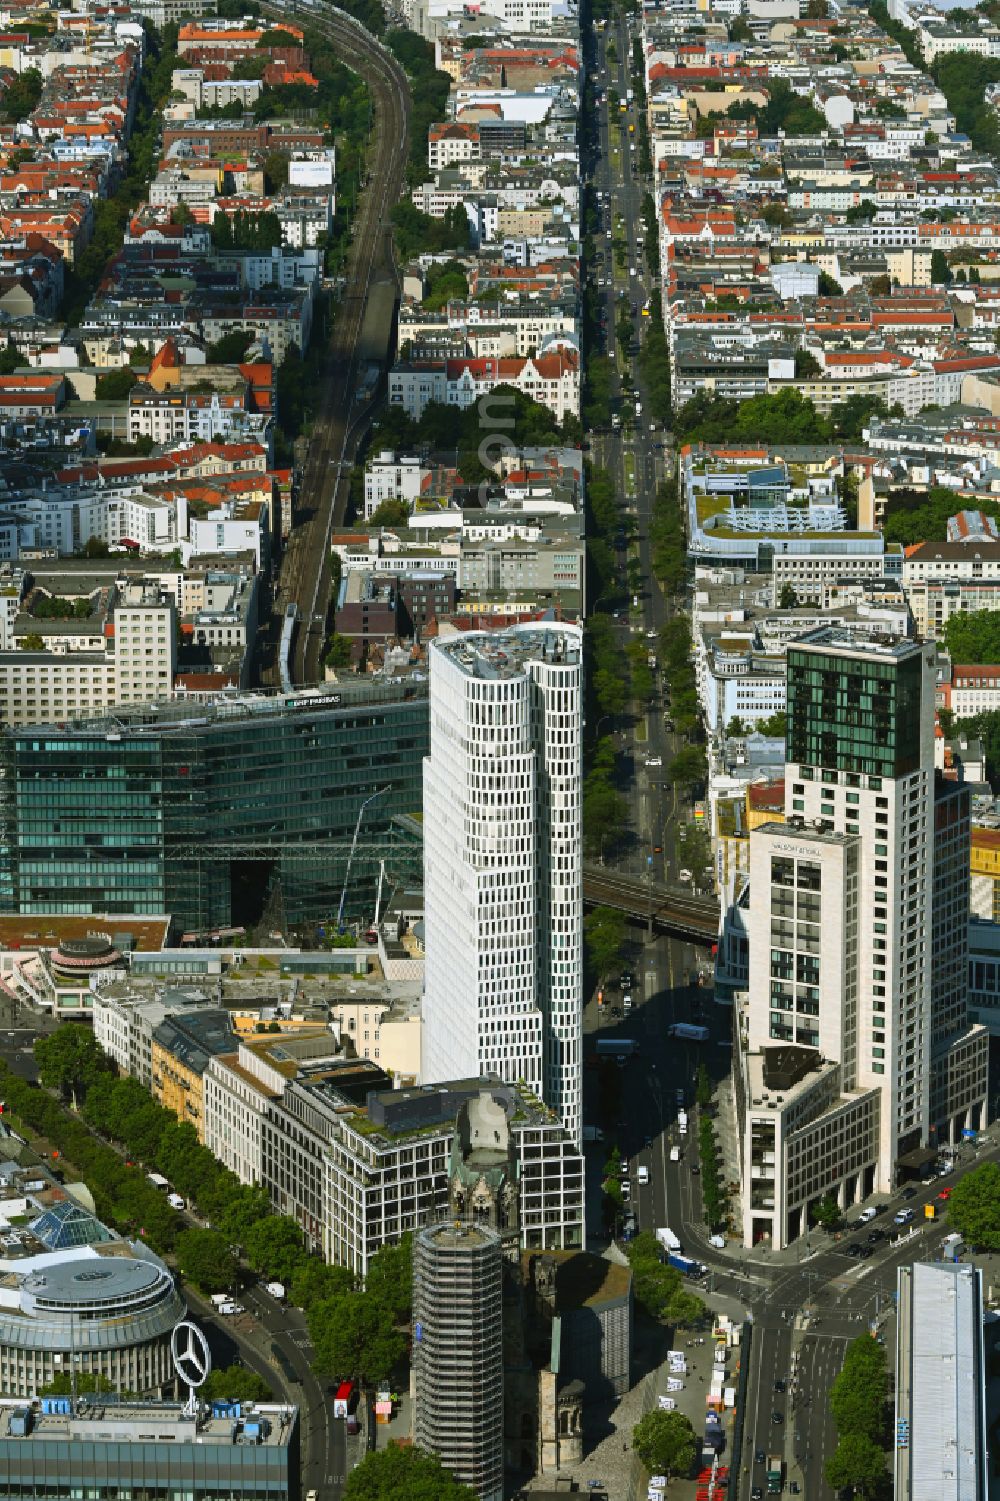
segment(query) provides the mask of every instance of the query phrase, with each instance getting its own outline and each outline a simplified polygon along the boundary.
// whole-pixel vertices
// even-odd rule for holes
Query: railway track
[[[332,8],[301,11],[307,22],[336,43],[345,63],[364,78],[372,94],[374,143],[368,162],[368,185],[361,198],[345,269],[346,291],[331,328],[322,366],[322,390],[272,611],[280,624],[290,603],[298,606],[300,621],[289,664],[291,679],[297,686],[317,681],[321,675],[321,654],[325,640],[330,588],[329,539],[334,526],[343,524],[346,511],[351,463],[368,420],[369,406],[359,407],[354,399],[359,377],[359,346],[369,291],[374,281],[384,277],[397,281],[390,215],[402,188],[408,141],[409,90],[404,70],[381,43],[356,20]],[[292,7],[265,3],[263,11],[277,20]],[[276,685],[278,680],[277,664],[264,675]]]
[[[640,897],[668,905],[675,911],[697,917],[707,917],[718,912],[718,903],[715,898],[699,896],[654,882],[648,882],[642,875],[619,875],[589,864],[584,867],[584,876],[590,889],[624,897]]]

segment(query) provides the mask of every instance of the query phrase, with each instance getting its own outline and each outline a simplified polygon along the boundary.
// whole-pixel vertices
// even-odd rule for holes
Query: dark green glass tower
[[[876,652],[837,650],[826,653],[814,646],[806,651],[790,643],[787,656],[787,762],[893,779],[916,771],[920,758],[922,666],[920,652],[908,641],[896,649],[886,647]]]

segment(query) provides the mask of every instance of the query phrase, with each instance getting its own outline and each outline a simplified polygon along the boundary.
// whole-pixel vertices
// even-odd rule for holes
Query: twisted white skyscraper
[[[556,1111],[577,1141],[581,1133],[582,986],[582,631],[576,626],[555,623],[522,625],[500,633],[472,633],[433,643],[430,655],[431,751],[424,765],[424,858],[426,955],[422,1079],[431,1082],[495,1072],[509,1082],[523,1081]]]

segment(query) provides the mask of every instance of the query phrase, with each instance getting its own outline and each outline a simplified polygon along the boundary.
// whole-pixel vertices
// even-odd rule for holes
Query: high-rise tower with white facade
[[[935,647],[903,638],[871,638],[825,626],[789,644],[787,655],[786,822],[763,826],[750,837],[750,984],[740,1026],[744,1226],[748,1243],[766,1237],[781,1245],[804,1231],[816,1200],[832,1192],[844,1207],[874,1190],[887,1191],[940,1145],[982,1121],[986,1088],[987,1034],[968,1024],[965,999],[967,973],[969,803],[966,790],[934,776]]]
[[[494,1072],[513,1084],[521,1080],[555,1110],[576,1140],[581,1133],[582,967],[582,633],[579,627],[554,623],[519,626],[500,633],[472,633],[433,644],[430,655],[431,745],[424,772],[425,924],[426,955],[422,1078],[426,1082]]]

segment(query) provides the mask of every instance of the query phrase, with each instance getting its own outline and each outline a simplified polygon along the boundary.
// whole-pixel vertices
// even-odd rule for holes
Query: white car
[[[663,766],[662,756],[647,756],[645,760],[645,766],[648,768],[658,768]]]
[[[687,869],[681,869],[679,872],[679,879],[684,882],[691,882],[693,879],[693,875],[691,871]]]
[[[629,1201],[631,1196],[631,1188],[630,1181],[626,1178],[621,1181],[621,1192],[623,1200]]]
[[[658,633],[656,629],[650,629],[646,631],[646,640],[653,640],[657,639]]]
[[[725,1249],[726,1245],[725,1239],[720,1235],[711,1235],[708,1239],[708,1243],[713,1247],[719,1249]]]

